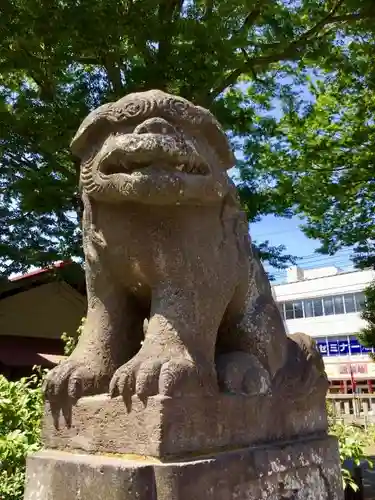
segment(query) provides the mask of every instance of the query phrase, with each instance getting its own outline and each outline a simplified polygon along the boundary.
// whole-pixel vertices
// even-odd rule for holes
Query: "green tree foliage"
[[[370,286],[365,289],[365,294],[366,298],[365,307],[361,314],[362,319],[366,321],[366,325],[359,333],[358,337],[361,343],[366,347],[371,348],[375,348],[375,281]],[[370,355],[375,361],[375,354],[371,353]]]
[[[372,445],[375,437],[374,430],[374,426],[366,429],[353,425],[348,425],[341,421],[336,421],[335,417],[335,413],[332,401],[326,400],[326,407],[329,424],[329,433],[333,435],[338,439],[341,467],[343,485],[344,489],[350,488],[357,491],[358,487],[352,475],[353,469],[348,466],[350,461],[352,466],[356,467],[366,463],[368,467],[372,468],[373,464],[366,455],[366,447]]]
[[[365,34],[355,29],[343,40],[337,39],[338,49],[342,57],[332,65],[329,58],[314,72],[310,72],[307,79],[308,87],[302,89],[297,98],[287,107],[275,130],[273,141],[263,149],[258,168],[259,177],[272,176],[276,192],[292,209],[292,213],[305,217],[304,230],[307,236],[321,240],[321,253],[333,254],[343,247],[353,248],[354,262],[359,266],[373,266],[375,262],[375,151],[375,28]],[[341,43],[345,48],[341,53]]]
[[[1,5],[0,28],[2,39],[0,50],[0,222],[0,263],[2,272],[22,271],[31,264],[42,265],[55,260],[80,255],[79,220],[81,208],[77,191],[77,165],[70,156],[68,145],[81,120],[93,107],[132,91],[159,88],[181,95],[211,109],[230,132],[234,144],[245,153],[238,165],[242,172],[240,183],[242,200],[251,222],[266,214],[291,215],[291,202],[282,190],[274,190],[273,174],[258,176],[257,169],[267,146],[275,135],[276,121],[266,115],[278,98],[290,108],[296,99],[294,85],[305,81],[308,67],[341,67],[346,56],[348,38],[357,35],[359,47],[368,42],[359,39],[367,36],[374,19],[373,0],[189,0],[51,0],[4,0]],[[277,251],[272,257],[279,263]]]
[[[321,65],[318,72],[310,72],[307,79],[308,95],[305,86],[279,120],[274,130],[273,140],[264,145],[259,158],[257,169],[258,180],[272,178],[276,200],[279,196],[295,215],[301,215],[306,219],[304,230],[307,236],[320,240],[322,253],[332,254],[344,247],[352,248],[354,263],[360,267],[375,267],[375,48],[375,29],[371,28],[366,35],[355,30],[345,42],[345,50],[342,58],[335,65],[335,71],[329,64]],[[375,283],[366,290],[366,305],[362,316],[367,322],[367,327],[358,335],[364,346],[375,347]]]

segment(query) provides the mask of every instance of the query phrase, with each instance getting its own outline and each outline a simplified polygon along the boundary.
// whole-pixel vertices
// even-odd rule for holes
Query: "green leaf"
[[[365,106],[350,107],[354,92],[343,99],[348,111],[337,126],[330,121],[343,85],[356,91],[354,79],[371,72],[372,0],[343,0],[335,9],[329,0],[305,0],[301,2],[260,2],[249,5],[247,1],[223,0],[219,2],[146,0],[123,2],[108,0],[45,2],[41,0],[12,0],[6,3],[0,18],[2,41],[0,49],[0,187],[0,271],[4,274],[23,271],[31,265],[42,266],[57,260],[82,257],[79,224],[81,214],[76,167],[68,149],[71,138],[89,110],[132,91],[159,88],[181,95],[211,109],[238,144],[245,160],[240,164],[242,200],[250,221],[270,213],[291,217],[292,209],[311,214],[311,224],[306,231],[319,239],[326,227],[338,222],[339,239],[355,210],[354,205],[341,224],[339,218],[343,210],[327,211],[328,222],[321,227],[312,216],[324,214],[327,204],[343,197],[327,183],[313,182],[302,175],[315,163],[331,170],[336,163],[343,166],[342,147],[349,152],[349,163],[360,164],[362,188],[366,189],[371,148],[367,148],[368,156],[359,148],[365,141],[366,128],[353,126],[367,114]],[[317,106],[309,113],[299,88],[312,80],[311,72],[328,70],[340,73],[340,80],[325,97],[319,95],[321,87],[316,84]],[[359,178],[357,174],[346,179],[341,188],[348,190],[348,198],[353,198]],[[286,116],[279,123],[270,113],[278,101]],[[357,99],[371,108],[372,104],[362,84]],[[352,230],[362,235],[368,228],[365,215],[362,227]],[[335,139],[337,127],[345,132],[345,124],[349,127],[343,137]],[[327,129],[327,137],[318,137],[315,133],[323,127]],[[319,207],[311,200],[317,196],[326,201]],[[311,130],[306,136],[307,145],[303,144],[304,130]],[[334,248],[340,245],[336,240],[327,247]],[[363,204],[362,211],[369,215],[369,209]]]

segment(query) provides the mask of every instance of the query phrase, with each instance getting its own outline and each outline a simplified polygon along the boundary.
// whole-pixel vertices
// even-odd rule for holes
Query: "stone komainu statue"
[[[77,347],[71,356],[48,374],[45,390],[49,402],[74,401],[83,396],[109,392],[112,396],[121,395],[129,402],[134,394],[144,399],[157,394],[177,397],[191,394],[212,395],[220,391],[246,395],[267,394],[295,403],[311,405],[312,397],[324,404],[327,381],[321,359],[309,337],[299,334],[293,340],[287,336],[266,275],[249,237],[247,221],[240,209],[235,187],[226,172],[234,165],[234,158],[224,132],[210,112],[183,99],[156,90],[127,96],[114,103],[106,104],[87,115],[72,142],[72,151],[81,161],[80,183],[84,205],[83,234],[88,300],[87,320]]]

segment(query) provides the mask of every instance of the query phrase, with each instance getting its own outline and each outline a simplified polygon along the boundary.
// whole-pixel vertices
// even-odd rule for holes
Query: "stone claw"
[[[116,371],[110,383],[110,397],[122,396],[127,407],[130,405],[131,398],[134,394],[142,401],[146,403],[149,397],[159,394],[166,396],[180,397],[187,394],[192,394],[204,390],[216,388],[216,376],[214,384],[211,383],[210,377],[201,377],[193,361],[180,355],[173,356],[172,354],[160,357],[150,358],[150,356],[143,356],[141,351],[135,357]]]
[[[44,385],[44,393],[46,400],[55,403],[58,401],[68,401],[75,402],[82,397],[99,393],[101,388],[105,385],[104,377],[101,369],[95,370],[95,365],[89,362],[85,363],[72,359],[68,359],[56,367],[48,373]]]
[[[109,393],[111,398],[122,396],[123,399],[128,412],[130,412],[131,408],[131,399],[134,392],[135,384],[135,378],[134,374],[131,370],[125,369],[127,365],[122,365],[115,373],[110,383],[109,389]]]

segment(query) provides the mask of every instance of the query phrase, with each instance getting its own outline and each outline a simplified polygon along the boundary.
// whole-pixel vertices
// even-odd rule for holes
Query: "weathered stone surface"
[[[278,409],[287,415],[292,404],[307,409],[317,401],[323,404],[327,383],[322,362],[314,346],[306,336],[288,339],[266,275],[249,237],[247,220],[240,208],[235,186],[226,172],[234,163],[234,157],[224,131],[210,112],[183,99],[155,90],[126,96],[115,103],[106,104],[91,113],[83,122],[72,142],[72,151],[81,161],[80,180],[84,210],[82,225],[87,281],[88,305],[87,321],[77,347],[69,359],[47,374],[46,395],[54,412],[72,405],[81,397],[110,392],[112,396],[121,395],[129,405],[134,394],[144,400],[158,394],[180,398],[193,395],[199,398],[217,395],[221,392],[251,396],[272,393],[282,404]]]
[[[210,112],[181,98],[156,91],[130,95],[95,110],[84,120],[70,146],[81,162],[80,181],[84,210],[82,223],[88,302],[87,320],[73,355],[47,375],[45,392],[48,401],[43,427],[44,444],[50,448],[102,455],[74,455],[46,450],[28,459],[26,500],[144,500],[259,500],[304,499],[339,500],[341,490],[336,440],[321,437],[327,429],[325,398],[328,383],[321,358],[312,340],[303,334],[288,338],[265,272],[249,237],[247,220],[240,207],[235,186],[227,174],[235,159],[222,129]],[[160,457],[164,464],[148,458],[144,461],[105,457],[112,452]],[[285,444],[285,439],[296,438],[295,444]],[[209,452],[210,458],[196,459]],[[322,440],[307,441],[313,436]],[[256,442],[259,448],[248,448]]]
[[[155,500],[154,472],[151,464],[102,456],[86,455],[76,455],[67,453],[44,450],[27,458],[27,475],[24,499],[29,500],[149,500]]]
[[[240,448],[251,444],[275,441],[318,432],[324,433],[327,425],[325,409],[312,408],[308,411],[289,408],[288,418],[278,408],[273,406],[274,399],[268,395],[262,397],[232,396],[223,394],[217,397],[201,398],[194,397],[181,399],[158,396],[149,397],[146,407],[137,397],[133,397],[132,412],[126,413],[121,397],[112,399],[105,395],[82,398],[72,410],[70,426],[61,413],[58,424],[47,406],[43,422],[43,442],[46,447],[63,450],[81,450],[91,453],[133,453],[163,458],[168,457],[185,457],[191,454],[199,454],[226,449]]]
[[[127,457],[115,458],[102,456],[82,455],[48,451],[42,451],[28,458],[25,500],[93,500],[97,499],[116,500],[278,500],[286,499],[301,500],[342,500],[343,496],[338,460],[337,441],[331,438],[316,440],[298,441],[277,446],[250,448],[232,452],[225,452],[210,457],[181,462],[160,463],[154,460]]]

